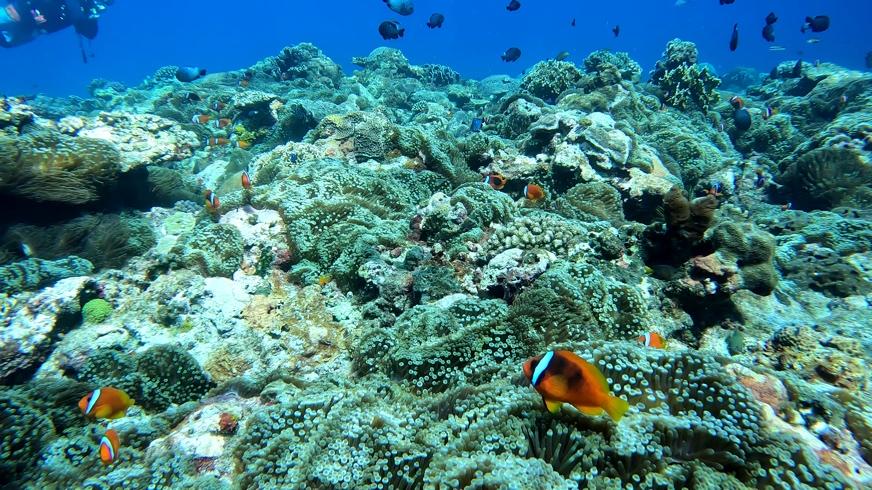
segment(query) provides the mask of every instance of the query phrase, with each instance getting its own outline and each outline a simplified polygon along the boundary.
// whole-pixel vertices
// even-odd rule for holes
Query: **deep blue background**
[[[478,78],[497,73],[517,74],[535,62],[565,50],[572,54],[571,60],[580,63],[589,51],[604,48],[629,52],[648,71],[673,37],[694,41],[701,51],[700,60],[713,64],[720,73],[737,66],[751,66],[766,72],[779,61],[796,58],[800,50],[807,61],[818,59],[863,70],[865,52],[872,50],[872,0],[736,0],[734,5],[720,6],[717,0],[689,0],[679,7],[671,0],[522,0],[522,9],[511,13],[504,9],[509,0],[415,0],[415,13],[405,18],[393,13],[379,0],[179,0],[169,1],[118,0],[100,19],[101,32],[91,46],[97,57],[83,65],[74,33],[70,30],[43,37],[28,45],[12,49],[0,49],[0,94],[85,94],[90,79],[103,78],[134,85],[163,65],[199,65],[212,72],[239,69],[278,52],[283,46],[305,41],[314,43],[351,74],[351,56],[365,55],[378,46],[399,47],[414,64],[440,63],[449,65],[466,77]],[[805,15],[830,14],[833,23],[829,31],[815,36],[823,41],[812,46],[804,41],[813,35],[798,32]],[[773,9],[781,17],[776,27],[777,43],[788,50],[771,53],[760,35],[765,15]],[[398,19],[407,29],[404,40],[385,42],[377,34],[378,23],[387,19]],[[524,54],[516,64],[506,65],[498,56],[511,45],[521,48]],[[433,11],[441,12],[447,17],[443,29],[431,30],[424,25]],[[738,52],[731,53],[727,47],[733,23],[739,22],[741,35]],[[615,40],[610,30],[615,23],[621,26],[621,36]],[[571,18],[577,18],[577,27],[570,27]]]

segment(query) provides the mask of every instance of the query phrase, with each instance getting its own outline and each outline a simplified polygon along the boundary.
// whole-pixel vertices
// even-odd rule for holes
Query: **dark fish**
[[[722,5],[730,5],[734,3],[736,1],[734,0],[719,0],[719,4]]]
[[[808,30],[817,33],[826,31],[830,25],[830,20],[828,16],[824,15],[821,15],[813,17],[806,17],[805,23],[800,30],[804,33]]]
[[[405,29],[400,27],[399,22],[395,21],[385,21],[380,24],[378,29],[379,33],[384,40],[398,39],[404,36]]]
[[[612,31],[615,37],[618,37],[620,33],[620,27],[619,25],[615,25],[612,29]]]
[[[768,42],[775,42],[774,27],[772,24],[767,24],[762,31],[762,37]]]
[[[382,0],[387,4],[388,8],[397,13],[404,16],[412,15],[414,8],[412,0]]]
[[[445,18],[443,14],[439,13],[435,13],[430,16],[428,23],[426,24],[430,29],[437,28],[441,28]]]
[[[576,20],[574,17],[571,22],[571,27],[575,27],[576,25]]]
[[[516,11],[520,9],[521,5],[521,3],[517,0],[511,0],[508,5],[507,4],[506,10],[511,11]]]
[[[200,78],[206,75],[207,70],[195,67],[181,67],[177,69],[175,75],[176,79],[183,83],[191,82]]]
[[[737,129],[741,131],[747,131],[751,126],[752,121],[750,113],[747,109],[742,108],[735,111],[733,115],[734,123]]]
[[[866,67],[872,69],[872,51],[868,52],[865,57],[865,63]]]
[[[729,45],[730,51],[736,51],[738,45],[739,37],[738,24],[734,24],[733,30],[731,36]]]
[[[508,62],[515,62],[520,58],[521,54],[521,49],[513,47],[506,50],[504,54],[500,55],[502,60]]]
[[[802,75],[802,61],[800,58],[796,63],[792,69],[791,74],[792,78],[800,78]]]
[[[555,60],[560,61],[562,61],[570,57],[570,53],[567,51],[562,51],[555,56]]]
[[[202,100],[200,96],[196,93],[192,92],[188,92],[184,97],[185,101],[197,102]]]
[[[766,24],[769,25],[775,24],[777,22],[778,18],[774,12],[770,12],[765,19]]]
[[[483,129],[484,122],[483,118],[479,117],[477,117],[472,120],[470,127],[471,132],[479,132]]]

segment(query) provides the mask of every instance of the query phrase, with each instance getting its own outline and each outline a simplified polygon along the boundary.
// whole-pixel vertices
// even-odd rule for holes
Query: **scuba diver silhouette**
[[[72,26],[78,35],[84,62],[88,62],[82,39],[92,40],[96,37],[98,29],[97,19],[113,0],[0,0],[0,46],[9,48],[25,44],[44,34],[50,34]]]

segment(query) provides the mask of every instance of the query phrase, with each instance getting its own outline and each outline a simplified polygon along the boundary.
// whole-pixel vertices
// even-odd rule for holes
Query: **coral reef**
[[[870,376],[872,261],[869,123],[872,77],[830,64],[784,62],[765,77],[743,70],[724,76],[724,87],[740,91],[753,125],[736,131],[728,93],[692,43],[672,40],[645,84],[639,66],[627,53],[593,51],[580,69],[568,61],[541,60],[522,76],[465,80],[449,66],[411,64],[401,51],[383,47],[356,59],[352,76],[311,43],[292,46],[251,66],[182,84],[166,66],[135,88],[96,79],[89,98],[0,98],[0,201],[9,208],[0,227],[0,486],[12,488],[635,488],[865,488],[872,484]],[[631,405],[620,421],[564,406],[553,414],[521,372],[526,359],[557,349],[571,350],[601,372],[608,390]],[[136,402],[121,419],[92,421],[75,408],[84,395],[107,385],[123,390]],[[97,444],[110,426],[122,439],[113,464],[101,464]]]
[[[716,91],[721,82],[708,68],[697,64],[698,55],[696,46],[692,43],[676,39],[669,42],[662,58],[656,63],[651,75],[651,83],[663,91],[663,99],[665,103],[684,111],[695,110],[706,112],[721,98]]]

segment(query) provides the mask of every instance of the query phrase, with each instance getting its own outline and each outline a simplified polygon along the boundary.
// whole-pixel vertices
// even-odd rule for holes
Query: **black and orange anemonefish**
[[[120,439],[117,432],[113,429],[108,429],[105,434],[101,439],[99,446],[99,452],[101,460],[104,465],[112,464],[117,459],[118,451],[120,447]]]
[[[524,363],[523,372],[535,390],[540,394],[547,409],[552,413],[556,413],[564,403],[568,403],[587,415],[599,415],[605,412],[617,423],[629,408],[628,402],[611,394],[605,378],[597,367],[581,358],[572,352],[564,350],[556,350],[531,358]]]

